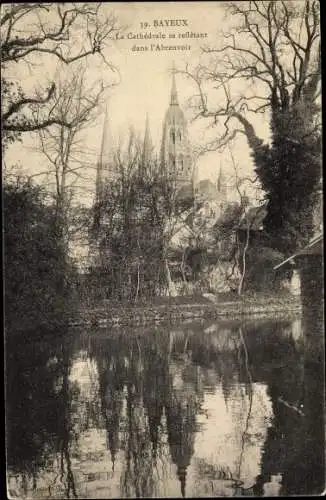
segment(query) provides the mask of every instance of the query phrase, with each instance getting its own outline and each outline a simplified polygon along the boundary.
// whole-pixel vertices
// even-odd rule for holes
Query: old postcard
[[[6,472],[7,496],[12,499],[118,498],[323,495],[325,487],[325,425],[323,261],[323,217],[320,16],[318,0],[257,1],[219,2],[8,3],[1,6],[1,97],[4,219]]]

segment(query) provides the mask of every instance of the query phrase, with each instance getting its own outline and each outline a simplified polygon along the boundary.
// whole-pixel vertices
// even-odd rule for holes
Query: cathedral
[[[149,171],[155,163],[160,168],[162,174],[174,180],[177,196],[181,198],[187,198],[194,197],[198,206],[206,206],[204,212],[207,217],[213,210],[215,217],[221,214],[227,204],[227,185],[225,176],[221,167],[216,184],[208,179],[198,180],[198,168],[195,163],[193,151],[188,135],[187,121],[179,103],[176,81],[175,71],[172,71],[172,82],[169,102],[163,122],[161,143],[158,161],[153,153],[154,149],[151,138],[148,115],[146,117],[145,132],[142,147],[142,158],[141,165],[143,169]],[[100,155],[97,167],[96,190],[96,199],[100,201],[105,191],[105,185],[118,177],[114,161],[113,142],[108,119],[108,113],[106,112],[103,129]]]
[[[167,175],[172,177],[175,182],[177,191],[185,196],[193,194],[193,174],[194,170],[193,157],[188,137],[187,123],[183,111],[179,105],[174,71],[172,77],[172,86],[171,90],[170,103],[165,115],[163,126],[160,160],[161,167]]]

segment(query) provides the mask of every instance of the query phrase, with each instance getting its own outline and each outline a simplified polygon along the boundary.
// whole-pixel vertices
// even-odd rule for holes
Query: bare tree
[[[37,95],[26,95],[22,88],[22,83],[16,85],[16,93],[14,89],[15,85],[10,79],[10,71],[13,66],[28,64],[32,70],[37,58],[44,57],[51,58],[65,65],[70,65],[75,62],[96,55],[100,56],[110,69],[115,70],[107,58],[108,47],[118,26],[117,20],[113,14],[107,14],[106,5],[101,2],[97,3],[38,3],[7,4],[1,7],[1,62],[3,90],[2,95],[2,131],[9,136],[19,133],[44,129],[54,124],[70,127],[75,126],[68,118],[54,112],[55,106],[50,114],[45,116],[41,113],[30,113],[30,108],[42,110],[48,103],[56,103],[56,82],[52,82],[49,86]]]
[[[250,232],[252,223],[248,216],[248,200],[245,193],[241,188],[241,186],[246,179],[239,179],[238,169],[231,148],[229,147],[230,154],[233,167],[235,175],[235,186],[239,197],[240,203],[240,215],[238,224],[244,224],[246,232],[245,235],[245,240],[243,246],[240,244],[239,239],[237,234],[236,237],[236,257],[238,269],[240,270],[240,278],[238,286],[238,295],[242,295],[244,283],[246,272],[246,256],[249,245],[250,236]]]
[[[103,98],[106,90],[100,81],[89,87],[85,82],[85,70],[80,68],[69,80],[59,82],[53,96],[53,103],[48,115],[56,114],[60,119],[60,123],[56,123],[49,127],[39,129],[40,148],[48,163],[47,170],[36,175],[46,174],[48,187],[52,186],[56,212],[56,219],[66,246],[69,242],[69,221],[71,214],[73,197],[85,178],[86,171],[93,167],[87,161],[87,152],[83,144],[83,134],[99,115]],[[35,120],[39,121],[40,109],[36,106],[32,110],[35,116]],[[71,124],[69,128],[64,125],[67,121]]]
[[[253,179],[247,176],[240,176],[239,171],[239,166],[235,159],[231,146],[228,143],[228,148],[234,174],[234,182],[233,184],[237,194],[238,201],[229,205],[211,230],[215,238],[215,244],[218,247],[217,252],[219,267],[221,259],[225,262],[231,263],[231,269],[227,269],[223,271],[223,265],[219,270],[223,272],[225,281],[233,288],[236,284],[237,293],[239,296],[243,294],[245,281],[247,274],[247,254],[250,247],[251,239],[251,231],[258,225],[266,210],[266,203],[261,201],[259,207],[253,207],[250,203],[246,189],[249,184],[256,184],[257,178]]]
[[[268,202],[265,225],[273,240],[273,246],[285,253],[291,253],[294,247],[305,243],[312,233],[312,214],[321,173],[321,112],[320,95],[321,65],[319,3],[315,0],[307,0],[303,2],[289,1],[255,1],[231,2],[226,5],[228,20],[228,31],[222,34],[220,46],[203,48],[202,61],[193,69],[187,67],[182,72],[193,82],[196,92],[189,104],[195,111],[195,118],[204,118],[216,129],[216,135],[206,147],[207,151],[222,148],[239,135],[245,135]],[[272,141],[264,141],[255,128],[254,123],[257,116],[267,112]],[[303,183],[305,187],[303,195],[298,195]]]
[[[174,296],[178,294],[170,272],[169,253],[173,244],[173,240],[179,234],[179,247],[183,247],[180,268],[184,280],[185,277],[184,248],[190,234],[196,237],[191,221],[194,213],[194,206],[192,196],[183,199],[178,197],[179,190],[173,178],[169,176],[164,176],[162,180],[164,185],[163,192],[164,207],[165,211],[164,215],[163,238],[165,276],[167,288],[167,292],[169,296]]]
[[[193,81],[197,89],[197,94],[191,99],[191,105],[198,111],[196,116],[209,117],[216,126],[221,120],[224,130],[218,138],[212,142],[209,149],[214,150],[225,145],[228,141],[240,133],[246,135],[250,147],[256,152],[263,142],[257,135],[247,114],[260,114],[267,110],[288,109],[303,106],[309,101],[315,101],[320,95],[321,60],[320,47],[319,6],[318,1],[293,2],[285,1],[275,2],[247,1],[226,4],[228,18],[235,21],[228,32],[222,34],[223,42],[221,48],[203,47],[204,62],[191,71],[188,67],[182,72]],[[206,91],[210,84],[224,97],[216,108],[212,101]],[[312,133],[321,123],[309,123],[310,116],[306,116],[306,134]],[[237,96],[234,83],[244,84],[244,91]],[[205,56],[209,56],[209,63],[205,62]]]
[[[180,229],[189,225],[187,218],[193,207],[181,202],[177,196],[177,188],[173,178],[162,169],[154,157],[144,165],[142,144],[134,130],[130,129],[127,140],[122,141],[113,155],[113,177],[108,180],[100,198],[94,206],[94,214],[93,247],[107,279],[117,287],[117,293],[136,301],[141,297],[150,297],[162,293],[164,288],[170,296],[175,294],[174,285],[170,270],[170,256],[171,240]]]

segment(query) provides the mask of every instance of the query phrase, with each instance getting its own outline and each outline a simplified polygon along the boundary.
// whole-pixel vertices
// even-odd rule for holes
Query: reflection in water
[[[323,358],[312,355],[309,345],[303,343],[298,320],[294,322],[218,323],[209,325],[187,324],[173,328],[154,327],[150,329],[78,332],[41,342],[9,341],[7,347],[7,434],[8,488],[10,496],[20,498],[97,498],[179,496],[249,496],[307,494],[322,492],[324,485],[324,453]]]

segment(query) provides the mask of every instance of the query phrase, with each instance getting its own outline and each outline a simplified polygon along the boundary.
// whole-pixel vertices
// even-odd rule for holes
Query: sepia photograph
[[[1,112],[4,290],[5,487],[10,500],[316,496],[325,495],[325,376],[323,219],[321,29],[320,3],[316,0],[2,3],[1,8]]]

